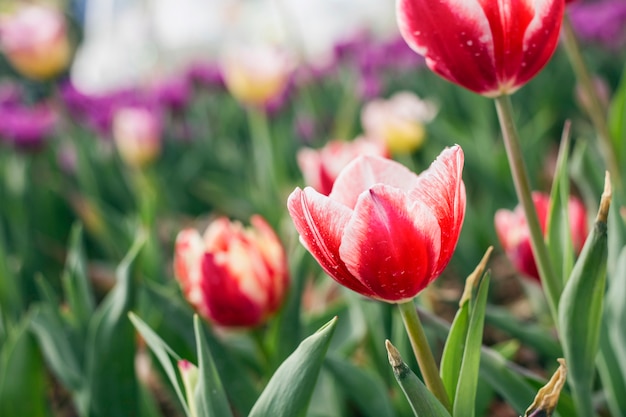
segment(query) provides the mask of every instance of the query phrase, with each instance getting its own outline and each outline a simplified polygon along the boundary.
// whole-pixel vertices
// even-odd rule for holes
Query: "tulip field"
[[[622,0],[331,0],[146,0],[13,0],[0,3],[0,417],[626,417],[626,1]]]

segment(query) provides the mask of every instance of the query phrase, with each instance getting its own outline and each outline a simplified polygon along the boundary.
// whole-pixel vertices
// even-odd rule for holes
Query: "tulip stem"
[[[274,156],[274,149],[265,109],[254,107],[250,107],[247,111],[252,143],[252,149],[254,161],[251,162],[256,166],[256,179],[259,183],[262,192],[265,196],[274,194],[273,187],[277,186],[277,172],[276,162]]]
[[[562,280],[557,277],[551,262],[531,193],[530,183],[519,142],[519,136],[513,118],[513,113],[510,96],[504,95],[495,98],[495,103],[508,159],[514,184],[518,198],[523,208],[526,217],[530,235],[531,248],[536,262],[543,287],[546,293],[550,310],[554,323],[558,323],[557,316],[558,303],[562,289]]]
[[[606,111],[603,107],[589,70],[582,55],[579,45],[570,20],[566,12],[565,13],[562,26],[562,33],[563,45],[577,80],[589,104],[587,110],[590,119],[598,136],[600,150],[605,163],[611,175],[611,179],[619,190],[622,191],[622,181],[620,165],[615,150],[607,124]]]
[[[445,388],[439,373],[438,367],[435,360],[416,310],[413,300],[398,304],[404,324],[406,329],[416,358],[425,383],[428,388],[448,411],[451,411],[451,405]]]

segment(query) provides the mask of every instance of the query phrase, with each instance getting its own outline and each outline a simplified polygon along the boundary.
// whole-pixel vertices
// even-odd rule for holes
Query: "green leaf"
[[[561,347],[557,340],[547,332],[544,327],[538,325],[533,323],[521,322],[512,314],[506,309],[494,306],[487,306],[485,319],[487,323],[505,332],[511,336],[521,341],[526,345],[534,349],[542,356],[555,359],[563,355]]]
[[[17,416],[40,417],[48,416],[46,393],[48,388],[45,367],[32,335],[28,331],[30,317],[27,315],[18,326],[11,328],[8,333],[8,338],[0,347],[0,416]]]
[[[446,409],[434,395],[428,390],[424,384],[410,369],[402,359],[397,349],[387,340],[386,345],[390,362],[396,379],[410,404],[414,414],[417,417],[451,417]]]
[[[475,400],[477,389],[484,322],[485,313],[490,275],[487,271],[478,285],[476,297],[471,299],[469,303],[471,309],[468,328],[467,337],[463,354],[456,393],[453,406],[453,413],[454,417],[473,417],[475,413]]]
[[[87,274],[87,263],[82,243],[83,232],[82,227],[78,225],[73,226],[70,236],[69,250],[62,280],[65,296],[65,300],[69,306],[70,314],[75,321],[78,327],[84,330],[87,326],[95,309],[95,302],[92,289]]]
[[[218,416],[222,417],[232,416],[229,404],[224,391],[222,384],[206,341],[206,332],[203,325],[200,320],[199,316],[194,315],[194,326],[197,343],[199,376],[195,394],[196,408],[198,411],[198,417],[207,417]]]
[[[590,416],[594,414],[592,400],[592,390],[595,373],[595,361],[598,350],[605,291],[608,246],[607,241],[607,220],[610,201],[610,186],[608,180],[594,227],[587,239],[563,292],[559,307],[559,332],[569,371],[569,382],[580,416]]]
[[[33,309],[33,316],[30,324],[30,328],[37,340],[43,355],[55,375],[66,388],[71,391],[77,392],[85,388],[85,377],[84,372],[80,365],[82,358],[77,357],[78,351],[72,344],[68,336],[68,332],[56,308],[49,304],[43,304]]]
[[[484,275],[485,268],[494,247],[489,247],[475,269],[467,278],[463,294],[459,303],[460,307],[455,316],[446,340],[440,366],[440,373],[449,398],[453,399],[453,410],[456,410],[456,402],[461,401],[460,406],[468,413],[473,413],[475,409],[474,404],[476,393],[480,348],[482,344],[482,330],[484,319],[487,290],[488,285],[483,282],[489,278]],[[452,413],[456,416],[459,411]]]
[[[150,314],[158,313],[153,326],[159,334],[171,336],[166,340],[170,341],[176,336],[184,342],[186,350],[193,353],[195,349],[195,337],[193,329],[193,312],[182,299],[179,291],[172,291],[159,284],[150,282],[143,286],[147,300],[146,312]],[[233,407],[242,415],[247,415],[258,397],[259,391],[254,384],[249,374],[233,351],[210,332],[205,332],[206,342],[212,354],[218,373]],[[178,349],[176,344],[170,343],[170,345]],[[190,360],[195,360],[195,357],[189,357]],[[179,347],[184,343],[178,343]]]
[[[135,300],[135,285],[131,270],[144,242],[144,236],[139,236],[116,271],[117,283],[96,311],[90,324],[86,345],[90,416],[97,417],[107,417],[121,415],[132,417],[139,415],[139,392],[134,369],[135,357],[135,338],[134,329],[127,315],[134,306]]]
[[[449,332],[443,352],[440,367],[440,374],[449,398],[455,398],[461,367],[469,325],[469,314],[470,310],[469,303],[465,302],[457,311]]]
[[[626,321],[626,306],[624,302],[626,298],[626,247],[620,253],[610,281],[606,299],[605,311],[600,338],[600,353],[598,359],[598,369],[609,407],[614,415],[621,415],[626,408],[626,398],[623,394],[626,390],[626,329],[624,325]]]
[[[266,387],[250,412],[249,417],[301,416],[305,413],[334,330],[338,319],[334,318],[312,335],[301,342],[299,346],[281,365],[274,374]]]
[[[0,313],[5,317],[17,317],[22,308],[22,295],[20,292],[18,283],[16,279],[16,275],[10,269],[8,261],[8,255],[2,222],[0,222]]]
[[[156,357],[163,368],[171,383],[177,395],[179,401],[187,416],[192,417],[189,410],[184,392],[182,390],[180,381],[178,377],[178,371],[176,367],[172,362],[172,358],[179,362],[181,359],[150,327],[134,313],[130,312],[129,319],[143,338],[150,349]]]
[[[385,385],[380,377],[337,357],[332,355],[328,355],[324,363],[325,367],[329,370],[345,394],[360,412],[360,415],[372,417],[390,417],[395,416]]]
[[[555,272],[560,281],[555,283],[553,291],[558,295],[562,293],[564,284],[569,276],[574,265],[574,251],[572,243],[569,210],[569,188],[568,159],[570,146],[570,124],[568,121],[564,127],[550,198],[550,206],[548,212],[546,230],[546,243]]]

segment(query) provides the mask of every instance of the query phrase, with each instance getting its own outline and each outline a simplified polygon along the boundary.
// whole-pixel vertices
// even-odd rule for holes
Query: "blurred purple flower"
[[[191,83],[196,84],[202,87],[224,89],[225,85],[222,72],[218,64],[209,62],[195,62],[187,69],[187,77]]]
[[[622,0],[599,0],[597,1],[590,1],[574,2],[568,6],[569,15],[573,26],[579,37],[583,40],[588,41],[597,42],[609,48],[618,49],[626,44],[626,1]]]
[[[178,76],[172,76],[172,77],[158,81],[151,86],[151,90],[155,97],[156,102],[173,112],[179,113],[179,112],[183,111],[189,102],[191,95],[191,90],[189,81],[186,77]]]
[[[48,104],[41,103],[32,107],[28,107],[18,104],[11,106],[0,106],[0,138],[5,140],[9,143],[18,148],[28,150],[34,150],[39,149],[47,138],[53,134],[58,120],[58,116]]]
[[[83,93],[70,83],[67,83],[61,86],[61,96],[68,109],[75,119],[86,124],[89,128],[93,129],[104,137],[110,137],[113,117],[117,109],[129,106],[134,106],[152,108],[159,106],[155,95],[137,88],[129,88],[103,94],[94,95]]]

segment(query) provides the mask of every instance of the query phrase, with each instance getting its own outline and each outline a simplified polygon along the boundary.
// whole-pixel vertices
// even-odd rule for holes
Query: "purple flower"
[[[104,137],[109,137],[111,133],[112,123],[113,117],[117,109],[124,107],[133,106],[152,108],[158,108],[158,103],[155,94],[141,90],[137,88],[128,88],[102,94],[93,95],[82,92],[69,82],[61,87],[61,95],[69,111],[71,112],[75,119],[83,123]]]
[[[22,105],[8,106],[0,106],[0,138],[5,140],[14,146],[21,149],[39,149],[46,139],[53,133],[57,123],[58,117],[51,107],[43,103],[41,103],[33,107],[27,107]]]
[[[191,65],[187,71],[187,78],[193,83],[203,87],[210,88],[216,87],[221,89],[225,88],[224,80],[222,72],[218,64],[209,62],[196,62]]]
[[[153,85],[151,89],[156,101],[162,106],[174,112],[182,112],[190,101],[191,91],[188,79],[185,77],[179,76],[176,76],[161,80]]]
[[[626,44],[626,2],[623,0],[601,0],[593,2],[574,2],[568,6],[569,15],[575,30],[580,38],[587,41],[597,42],[609,48],[617,49]]]

